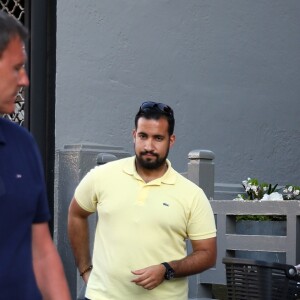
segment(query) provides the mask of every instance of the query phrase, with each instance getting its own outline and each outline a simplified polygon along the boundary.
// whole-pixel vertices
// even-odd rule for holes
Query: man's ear
[[[135,143],[136,137],[136,129],[133,129],[132,134],[133,139],[133,143]]]
[[[170,137],[170,148],[173,147],[174,143],[175,143],[176,137],[173,133]]]

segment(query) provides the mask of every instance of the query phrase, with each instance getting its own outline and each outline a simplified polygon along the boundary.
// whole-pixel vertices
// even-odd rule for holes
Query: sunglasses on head
[[[173,112],[172,108],[165,104],[161,103],[154,102],[150,101],[146,101],[145,103],[144,101],[140,107],[138,114],[145,112],[146,112],[149,110],[155,110],[164,113],[165,115],[173,117]]]

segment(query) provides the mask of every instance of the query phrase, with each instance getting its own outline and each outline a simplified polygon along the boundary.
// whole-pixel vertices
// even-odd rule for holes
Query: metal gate
[[[0,10],[6,11],[8,14],[13,15],[13,16],[24,24],[25,22],[25,8],[24,1],[26,0],[9,0],[3,1],[5,0],[0,0]],[[4,115],[4,118],[7,118],[21,125],[23,125],[25,115],[24,110],[25,96],[25,92],[21,89],[17,97],[16,102],[15,111],[13,114],[9,115]]]

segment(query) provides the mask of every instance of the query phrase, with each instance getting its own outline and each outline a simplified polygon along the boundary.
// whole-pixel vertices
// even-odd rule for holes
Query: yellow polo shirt
[[[130,281],[136,277],[130,271],[174,260],[183,259],[186,255],[186,239],[196,240],[216,237],[215,221],[211,207],[203,191],[196,185],[182,176],[171,167],[171,163],[167,161],[169,167],[167,171],[161,178],[145,183],[137,173],[135,166],[135,157],[130,157],[95,167],[85,176],[76,189],[75,197],[79,205],[86,211],[98,213],[98,221],[95,236],[93,255],[93,269],[88,282],[86,297],[93,300],[128,300],[188,300],[187,278],[178,278],[164,282],[153,290],[146,290]]]

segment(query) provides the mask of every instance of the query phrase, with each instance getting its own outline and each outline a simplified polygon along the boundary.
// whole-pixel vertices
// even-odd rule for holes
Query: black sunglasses
[[[173,117],[174,115],[173,111],[171,107],[167,105],[166,104],[149,101],[146,101],[145,103],[144,101],[140,107],[138,114],[145,112],[146,112],[149,110],[155,110],[163,113],[169,116]]]

